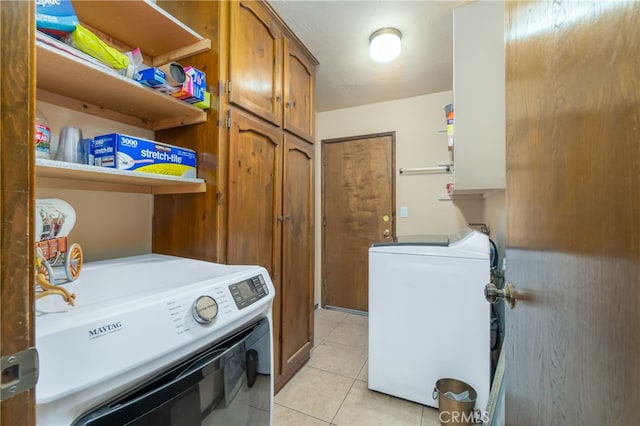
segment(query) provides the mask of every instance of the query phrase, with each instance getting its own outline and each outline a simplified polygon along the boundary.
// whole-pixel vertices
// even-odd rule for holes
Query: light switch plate
[[[407,218],[408,216],[408,207],[404,206],[400,207],[400,217],[403,218]]]

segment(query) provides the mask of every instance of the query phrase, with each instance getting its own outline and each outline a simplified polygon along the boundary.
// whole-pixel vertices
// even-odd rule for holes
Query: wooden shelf
[[[208,116],[205,111],[163,93],[155,91],[119,74],[110,68],[92,63],[37,39],[36,51],[38,99],[64,107],[155,131],[170,128],[205,122]],[[202,37],[151,1],[145,0],[110,1],[74,1],[73,6],[80,22],[105,34],[119,43],[140,49],[144,55],[146,64],[156,66],[211,49],[211,41]]]
[[[210,40],[204,38],[185,25],[153,2],[145,0],[109,1],[102,0],[96,1],[88,1],[82,0],[73,2],[74,9],[79,20],[125,44],[135,48],[140,48],[143,53],[153,58],[152,65],[156,66],[180,59],[210,49],[211,45]]]
[[[42,159],[36,159],[36,186],[46,188],[59,188],[141,193],[157,194],[194,193],[206,191],[206,186],[203,179],[197,178],[186,178],[156,174],[136,172],[72,163]]]
[[[38,99],[76,110],[152,130],[157,130],[204,122],[206,121],[206,112],[192,105],[147,87],[107,69],[87,62],[38,41],[37,46],[37,75]]]

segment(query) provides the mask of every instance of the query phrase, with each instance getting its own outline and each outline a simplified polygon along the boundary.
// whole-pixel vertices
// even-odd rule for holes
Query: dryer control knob
[[[196,321],[202,324],[209,324],[214,320],[218,313],[218,305],[216,301],[212,296],[204,295],[197,298],[193,304],[192,309],[192,315]]]

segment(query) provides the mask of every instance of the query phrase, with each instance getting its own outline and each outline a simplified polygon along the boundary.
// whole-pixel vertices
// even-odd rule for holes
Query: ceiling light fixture
[[[401,33],[398,29],[392,28],[382,28],[371,34],[369,41],[369,52],[371,59],[377,62],[388,62],[398,57],[401,51]]]

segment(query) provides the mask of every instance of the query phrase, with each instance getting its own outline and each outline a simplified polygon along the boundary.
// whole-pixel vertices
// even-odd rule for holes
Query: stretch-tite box
[[[196,178],[196,153],[192,150],[164,143],[117,133],[111,133],[94,137],[90,152],[89,163],[97,166],[108,167],[113,167],[118,169],[192,178]]]

